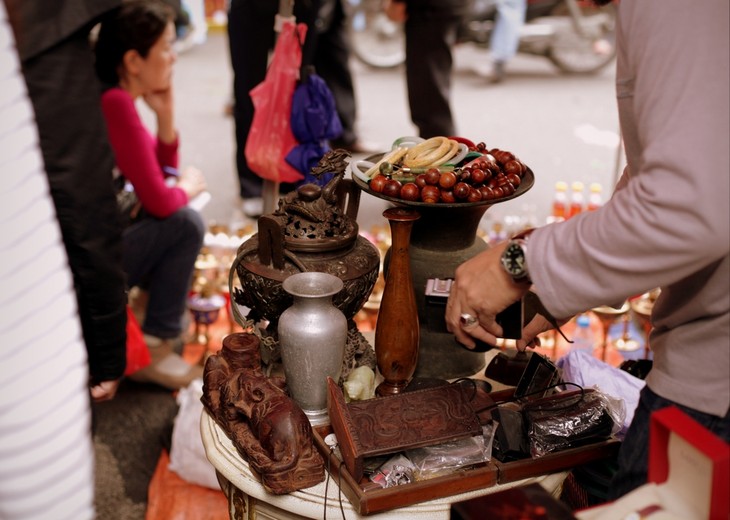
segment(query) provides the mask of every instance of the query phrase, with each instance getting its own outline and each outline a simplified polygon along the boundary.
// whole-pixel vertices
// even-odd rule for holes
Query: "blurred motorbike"
[[[611,4],[599,7],[587,0],[527,0],[526,22],[521,29],[518,52],[545,57],[564,74],[589,74],[598,72],[611,62],[615,56],[615,6]],[[396,67],[405,61],[404,34],[402,24],[391,21],[384,13],[381,0],[346,0],[349,18],[353,54],[367,65],[378,68]],[[487,49],[497,13],[497,0],[473,0],[469,13],[463,23],[458,36],[458,43],[471,43]]]

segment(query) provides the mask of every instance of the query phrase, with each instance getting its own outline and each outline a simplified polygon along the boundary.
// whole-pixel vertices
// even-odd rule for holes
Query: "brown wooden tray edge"
[[[445,476],[391,488],[380,488],[365,490],[350,474],[345,466],[324,442],[321,430],[313,429],[315,444],[329,466],[332,478],[337,485],[342,484],[341,489],[359,514],[366,515],[416,504],[493,486],[499,484],[504,484],[540,475],[560,472],[590,462],[615,455],[620,445],[620,441],[612,439],[545,455],[537,459],[528,459],[504,463],[493,460],[483,466],[453,473]]]
[[[391,488],[378,488],[366,490],[356,481],[337,457],[324,442],[323,437],[318,429],[313,429],[315,444],[325,460],[325,465],[329,467],[331,476],[336,484],[342,483],[341,490],[360,514],[366,515],[413,505],[428,501],[455,495],[481,488],[490,487],[497,484],[498,470],[496,466],[490,462],[482,466],[423,481],[412,483]],[[424,497],[425,491],[429,493]]]
[[[555,453],[550,453],[538,458],[526,459],[504,463],[497,461],[492,461],[499,469],[498,483],[503,484],[543,474],[556,473],[597,460],[613,456],[617,453],[621,443],[615,437],[607,440],[589,444],[580,447],[563,450]]]

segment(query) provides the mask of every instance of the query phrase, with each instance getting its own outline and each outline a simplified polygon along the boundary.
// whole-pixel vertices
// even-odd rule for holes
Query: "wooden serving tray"
[[[359,514],[366,515],[477,490],[552,473],[561,472],[592,461],[616,456],[620,444],[619,440],[611,439],[584,446],[547,454],[537,459],[527,459],[504,463],[494,460],[446,475],[423,481],[414,482],[389,488],[382,488],[362,475],[362,464],[359,465],[360,477],[356,479],[349,470],[345,460],[338,457],[337,452],[341,453],[342,443],[338,435],[339,451],[332,450],[324,441],[325,437],[334,431],[331,426],[314,428],[313,434],[315,445],[322,455],[334,480]],[[489,394],[496,402],[512,395],[513,389]],[[371,456],[377,453],[367,453]],[[355,403],[348,403],[348,407]]]
[[[328,378],[328,411],[333,430],[337,437],[341,454],[349,473],[357,480],[362,479],[364,458],[396,453],[404,450],[433,445],[457,439],[481,435],[483,429],[462,385],[447,385],[366,400],[346,403],[341,390],[333,378]]]
[[[325,459],[325,464],[332,476],[334,482],[338,483],[342,491],[359,514],[366,515],[416,504],[422,502],[459,494],[467,491],[494,486],[498,480],[498,467],[489,463],[463,471],[458,471],[444,476],[389,488],[382,488],[365,477],[357,480],[350,474],[343,461],[324,443],[324,438],[332,431],[330,426],[314,428],[314,441],[317,448]]]

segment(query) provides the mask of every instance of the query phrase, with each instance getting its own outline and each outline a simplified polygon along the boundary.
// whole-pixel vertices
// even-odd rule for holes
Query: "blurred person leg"
[[[515,56],[519,44],[520,30],[524,23],[527,5],[527,0],[497,0],[497,14],[494,28],[490,40],[490,47],[493,63],[493,69],[491,81],[495,83],[503,82],[505,75],[505,65]]]
[[[417,126],[420,137],[427,138],[437,136],[450,136],[456,133],[450,102],[453,61],[452,48],[455,43],[460,19],[456,17],[437,16],[411,9],[409,4],[408,18],[405,24],[406,48],[406,76],[409,104],[412,122]]]
[[[332,140],[331,144],[333,148],[343,148],[355,153],[364,153],[380,151],[380,145],[373,143],[367,143],[359,138],[356,128],[357,112],[355,88],[350,66],[351,49],[348,34],[346,15],[341,0],[329,0],[322,3],[320,15],[313,26],[318,29],[313,60],[313,64],[317,73],[327,84],[333,95],[338,115],[342,124],[343,132],[339,138]],[[320,29],[320,24],[326,28]],[[303,56],[304,61],[308,56]]]
[[[198,212],[189,208],[183,208],[166,219],[145,218],[129,227],[124,233],[124,261],[125,269],[128,274],[130,287],[146,281],[145,286],[149,293],[149,299],[142,329],[144,333],[164,339],[178,338],[182,332],[181,319],[186,309],[186,300],[191,284],[195,261],[200,251],[205,231],[205,226]]]
[[[89,356],[90,373],[95,381],[115,380],[123,375],[126,359],[126,285],[121,263],[121,231],[115,194],[111,181],[114,159],[108,140],[100,105],[100,90],[93,66],[93,55],[89,46],[88,37],[92,22],[84,22],[81,27],[50,47],[22,60],[23,74],[34,110],[45,167],[74,282],[83,332]],[[13,6],[20,25],[30,22],[21,15],[25,7],[32,13],[46,7],[25,2]],[[71,14],[63,20],[71,24]],[[54,22],[53,29],[63,30]]]
[[[0,237],[0,279],[3,285],[0,307],[3,323],[0,329],[0,500],[0,518],[7,520],[55,519],[60,520],[90,520],[94,518],[93,457],[88,383],[89,374],[72,277],[41,156],[32,107],[27,95],[4,5],[0,2],[0,135],[0,215],[6,227]]]
[[[273,25],[277,7],[276,3],[265,0],[231,0],[228,16],[229,49],[233,73],[233,89],[234,101],[233,112],[235,124],[236,154],[236,165],[238,174],[241,198],[245,201],[249,199],[260,199],[262,195],[262,179],[248,167],[244,151],[253,118],[254,108],[249,92],[265,78],[269,51],[273,47],[275,36]]]
[[[174,350],[181,340],[183,318],[187,308],[187,297],[190,290],[195,262],[203,242],[205,226],[198,212],[189,208],[182,208],[166,219],[144,218],[124,231],[124,263],[131,287],[143,283],[150,295],[142,328],[152,359],[151,365],[130,376],[137,381],[152,382],[173,389],[181,388],[194,379],[202,376],[202,367],[188,365]]]
[[[349,66],[350,48],[347,38],[344,12],[340,1],[337,0],[332,7],[331,19],[328,23],[328,28],[317,36],[316,50],[313,62],[317,74],[326,82],[334,97],[338,115],[343,127],[343,133],[339,140],[341,144],[346,145],[354,143],[357,137],[354,127],[356,118],[356,106],[353,81]]]
[[[192,27],[192,40],[194,44],[199,45],[205,43],[207,39],[208,28],[205,11],[205,0],[182,0],[182,4],[187,11],[188,11]]]

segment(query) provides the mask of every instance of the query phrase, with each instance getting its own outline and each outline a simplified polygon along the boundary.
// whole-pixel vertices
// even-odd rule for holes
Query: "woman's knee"
[[[192,239],[194,238],[202,245],[203,239],[205,234],[206,228],[202,218],[199,212],[185,206],[169,217],[172,219],[182,232],[184,236]]]

